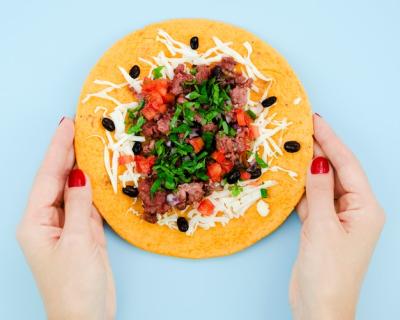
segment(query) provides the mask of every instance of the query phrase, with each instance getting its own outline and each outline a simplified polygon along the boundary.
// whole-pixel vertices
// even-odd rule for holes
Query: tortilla
[[[253,244],[277,229],[288,217],[302,196],[304,189],[306,172],[313,153],[312,147],[313,143],[312,113],[305,91],[289,65],[281,55],[264,42],[250,33],[235,26],[219,22],[200,19],[179,19],[153,24],[128,35],[111,47],[97,63],[89,75],[84,85],[80,96],[76,118],[75,150],[78,166],[88,174],[92,182],[94,203],[101,214],[114,231],[131,244],[148,251],[165,255],[189,258],[207,258],[233,254]],[[203,52],[214,45],[211,36],[215,36],[226,42],[232,42],[232,47],[242,55],[246,53],[242,42],[249,41],[253,48],[252,59],[258,70],[274,78],[270,93],[279,99],[272,108],[279,118],[286,118],[293,123],[283,134],[283,141],[296,140],[302,145],[298,153],[285,153],[274,160],[274,164],[295,171],[298,175],[296,180],[281,171],[274,172],[268,171],[263,175],[262,180],[276,180],[278,184],[268,189],[269,214],[263,218],[257,211],[254,203],[240,219],[232,219],[226,226],[218,225],[208,230],[199,229],[191,236],[164,226],[149,223],[128,211],[132,204],[132,199],[122,194],[120,190],[115,194],[108,178],[103,160],[103,143],[95,135],[106,138],[101,123],[101,113],[94,113],[95,108],[100,105],[112,110],[116,106],[111,102],[95,97],[86,102],[82,103],[87,94],[100,90],[104,87],[93,82],[99,79],[120,83],[125,80],[117,70],[119,65],[128,70],[136,63],[141,67],[141,77],[149,73],[149,66],[139,60],[139,57],[147,58],[156,55],[162,50],[169,55],[162,43],[156,41],[157,32],[160,28],[169,33],[175,39],[187,44],[192,36],[198,36],[200,45],[198,50]],[[132,92],[127,88],[111,94],[123,102],[132,100]],[[142,205],[137,201],[133,208],[140,211]]]

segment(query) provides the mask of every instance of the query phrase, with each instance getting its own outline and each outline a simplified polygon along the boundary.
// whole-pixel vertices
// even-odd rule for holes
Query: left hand
[[[92,196],[89,178],[80,169],[72,169],[75,162],[73,142],[74,136],[74,125],[71,119],[63,119],[57,129],[46,156],[35,180],[25,214],[16,234],[18,239],[33,273],[42,296],[49,319],[111,319],[115,317],[115,291],[113,278],[107,254],[102,219],[92,204]]]

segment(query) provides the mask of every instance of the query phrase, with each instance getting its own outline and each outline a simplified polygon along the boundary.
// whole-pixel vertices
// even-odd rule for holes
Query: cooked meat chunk
[[[206,80],[210,77],[211,70],[209,66],[205,65],[201,65],[197,66],[197,72],[195,77],[197,82],[200,83],[201,83]]]
[[[170,128],[170,122],[171,116],[168,114],[164,114],[157,122],[157,129],[160,133],[165,134],[166,134],[169,132]]]
[[[151,178],[148,178],[140,181],[138,186],[139,194],[139,198],[143,201],[144,215],[144,219],[150,215],[162,214],[169,210],[170,206],[168,205],[166,197],[167,197],[167,192],[163,190],[158,191],[154,193],[152,198],[150,191],[153,181]],[[151,222],[148,219],[147,221]]]
[[[175,75],[173,79],[171,84],[171,88],[170,92],[175,95],[179,95],[183,93],[184,92],[182,84],[187,81],[190,81],[194,79],[194,76],[185,72],[184,70],[184,66],[185,65],[181,64],[174,70]]]
[[[142,127],[142,135],[146,137],[147,138],[158,138],[160,135],[160,131],[159,133],[157,122],[156,122],[152,120],[151,121],[147,121]]]

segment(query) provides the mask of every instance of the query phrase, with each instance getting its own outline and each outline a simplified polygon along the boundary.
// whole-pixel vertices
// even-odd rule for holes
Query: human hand
[[[71,119],[63,119],[57,129],[46,156],[35,180],[25,214],[17,230],[17,237],[33,273],[42,296],[49,319],[112,319],[115,315],[115,291],[113,278],[107,254],[102,219],[92,204],[91,184],[88,177],[80,169],[72,169],[75,162],[73,143],[74,135],[74,125]]]
[[[325,319],[354,319],[356,306],[361,285],[376,243],[384,223],[384,213],[373,193],[366,177],[358,161],[348,148],[342,143],[323,119],[314,115],[315,157],[307,174],[306,195],[299,204],[297,210],[302,224],[299,253],[293,269],[289,292],[294,319],[318,320]]]

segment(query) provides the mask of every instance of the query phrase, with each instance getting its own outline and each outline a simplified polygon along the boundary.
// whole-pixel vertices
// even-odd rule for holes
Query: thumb
[[[309,220],[317,220],[319,223],[323,220],[329,219],[336,216],[334,204],[334,180],[333,171],[328,160],[321,151],[317,144],[315,147],[315,156],[311,164],[307,174],[306,191],[308,214]]]
[[[90,233],[90,218],[92,207],[92,194],[90,182],[88,176],[86,176],[82,170],[75,168],[70,172],[66,189],[65,190],[64,197],[65,217],[64,232],[68,234],[69,233],[81,234]]]

